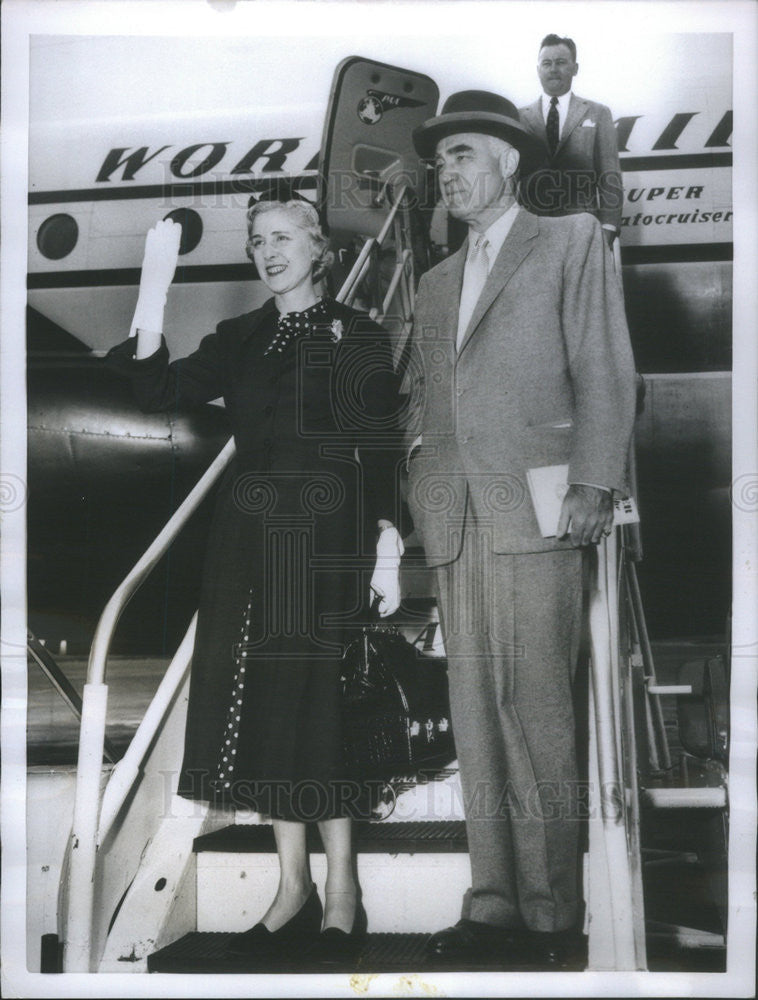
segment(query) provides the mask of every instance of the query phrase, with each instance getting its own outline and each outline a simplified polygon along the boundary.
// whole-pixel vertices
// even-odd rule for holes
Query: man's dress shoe
[[[558,969],[581,960],[580,955],[582,948],[581,936],[574,928],[568,930],[549,932],[529,931],[525,933],[524,940],[525,944],[524,953],[528,956],[527,960],[543,969]]]
[[[442,962],[483,963],[529,969],[558,970],[568,965],[581,964],[581,938],[575,929],[553,932],[537,932],[522,928],[506,928],[463,918],[455,925],[435,933],[427,942],[425,948],[428,958]]]
[[[432,935],[425,945],[425,950],[428,957],[446,961],[470,961],[497,960],[513,943],[513,932],[506,928],[463,918],[454,926],[446,928]]]

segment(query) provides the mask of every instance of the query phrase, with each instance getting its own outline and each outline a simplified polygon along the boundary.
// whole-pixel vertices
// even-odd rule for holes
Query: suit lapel
[[[586,100],[579,98],[572,94],[570,100],[569,107],[567,115],[556,150],[556,154],[561,150],[570,135],[584,117],[589,105]]]
[[[466,239],[458,251],[439,265],[435,273],[434,306],[431,316],[440,334],[440,340],[456,342],[457,320],[459,308],[464,265],[468,251],[468,239]]]
[[[536,217],[520,208],[483,288],[463,337],[458,353],[458,358],[462,354],[490,306],[505,287],[514,273],[533,248],[533,241],[538,233],[538,221]]]
[[[525,108],[522,117],[528,124],[532,132],[543,144],[547,149],[546,125],[542,114],[541,101],[539,97],[534,104]]]
[[[243,324],[241,332],[237,340],[237,348],[241,351],[253,335],[257,332],[261,325],[268,316],[276,312],[275,301],[273,297],[266,301],[262,306],[240,318],[242,324]]]

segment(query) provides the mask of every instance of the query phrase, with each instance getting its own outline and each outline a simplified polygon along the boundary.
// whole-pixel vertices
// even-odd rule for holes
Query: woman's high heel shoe
[[[350,932],[346,932],[336,927],[329,927],[323,930],[319,937],[319,961],[326,963],[340,963],[354,959],[358,953],[367,936],[367,929],[368,925],[367,916],[360,894],[358,894],[354,919]]]
[[[306,901],[297,913],[278,929],[272,932],[262,923],[258,923],[248,930],[233,936],[227,945],[226,950],[228,954],[240,956],[270,955],[294,944],[314,940],[318,937],[323,915],[322,906],[315,883]]]

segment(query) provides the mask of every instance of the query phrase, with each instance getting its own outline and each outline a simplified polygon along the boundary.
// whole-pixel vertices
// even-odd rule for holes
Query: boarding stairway
[[[252,956],[247,960],[229,959],[224,949],[230,934],[252,925],[275,890],[278,868],[271,827],[255,814],[216,813],[172,795],[161,802],[161,771],[178,768],[181,753],[182,703],[186,703],[186,670],[181,691],[167,711],[160,740],[144,757],[131,791],[129,809],[122,806],[110,832],[100,836],[106,850],[97,862],[97,881],[103,885],[95,901],[92,935],[102,950],[91,971],[202,973],[319,971],[315,955],[302,951],[274,969]],[[393,812],[384,819],[356,826],[357,863],[372,932],[359,957],[347,972],[439,971],[424,956],[423,943],[429,933],[458,919],[461,896],[468,883],[468,862],[457,772],[453,766],[416,783],[401,784]],[[592,920],[563,969],[604,968],[617,959],[615,935],[611,936],[614,903],[631,918],[637,893],[644,895],[647,920],[643,926],[648,967],[657,968],[681,948],[706,954],[710,963],[724,950],[716,912],[704,884],[698,855],[691,845],[685,851],[676,821],[667,833],[663,825],[654,849],[641,849],[641,885],[628,878],[629,833],[616,838],[617,855],[601,823],[590,824],[589,852],[585,858],[586,892]],[[686,827],[721,817],[716,801],[703,802],[698,787],[688,789],[689,805],[682,806],[679,788],[673,787],[670,804],[651,809],[656,818],[669,820],[686,807]],[[696,928],[683,927],[672,912],[672,900],[684,891],[701,918]],[[321,844],[313,831],[310,843],[314,881],[323,888],[324,868]],[[106,823],[120,783],[118,763],[100,811]],[[147,834],[140,797],[162,813],[154,832]],[[490,963],[469,966],[468,971],[504,971],[506,966],[493,955]],[[640,798],[643,827],[647,796],[644,789]],[[520,971],[538,971],[526,957]]]
[[[241,963],[225,955],[227,936],[254,924],[275,892],[278,870],[271,826],[259,814],[220,810],[176,796],[196,618],[189,627],[129,747],[104,784],[103,758],[107,699],[106,667],[111,639],[123,609],[226,468],[235,447],[230,440],[110,600],[94,635],[83,699],[74,816],[59,904],[63,972],[217,972],[316,971],[316,957],[304,950],[271,970],[253,956]],[[642,846],[641,833],[648,814],[726,816],[724,757],[703,781],[695,776],[696,755],[689,754],[691,787],[682,787],[681,767],[672,765],[661,699],[695,696],[691,681],[665,692],[658,684],[634,572],[639,540],[623,528],[600,543],[589,599],[588,662],[589,797],[584,872],[585,923],[566,969],[646,970],[651,946],[698,948],[723,956],[725,935],[714,927],[689,929],[673,921],[653,921],[646,899],[650,874],[698,859],[662,836],[652,855]],[[461,898],[470,880],[460,784],[455,766],[416,782],[400,782],[392,814],[355,826],[358,868],[370,930],[366,946],[348,971],[353,972],[434,971],[422,951],[428,933],[458,921]],[[412,319],[416,281],[424,262],[414,202],[416,185],[397,179],[393,169],[407,160],[410,129],[403,122],[390,143],[406,142],[405,150],[382,154],[381,143],[360,154],[373,157],[363,171],[350,159],[359,145],[348,140],[334,141],[342,113],[353,121],[358,96],[371,86],[417,96],[420,121],[438,98],[425,78],[363,60],[346,60],[333,103],[328,112],[322,161],[325,177],[357,175],[357,188],[330,224],[344,278],[337,299],[367,308],[394,336],[396,361],[402,364]],[[431,593],[420,554],[409,551],[403,562],[403,597]],[[323,888],[324,860],[317,834],[311,844],[314,881]],[[430,626],[429,608],[401,624],[412,633]],[[503,959],[495,954],[487,965],[471,966],[471,971],[504,970]],[[536,970],[525,955],[523,970]]]
[[[355,833],[358,867],[364,902],[370,917],[370,934],[358,957],[347,965],[329,971],[372,972],[445,971],[424,955],[424,944],[430,933],[457,921],[461,896],[470,883],[465,828],[463,821],[410,821],[357,823]],[[223,952],[231,932],[246,929],[256,918],[250,905],[275,894],[278,868],[270,826],[242,826],[230,827],[196,839],[198,902],[198,929],[148,958],[148,970],[158,972],[278,972],[325,972],[313,945],[273,965],[255,956],[230,960]],[[323,886],[324,866],[320,840],[316,834],[310,842],[313,879]],[[471,971],[505,971],[506,965],[494,954],[488,962],[469,967]],[[582,941],[577,939],[577,952],[570,967],[583,969],[586,957]],[[219,913],[218,898],[224,898],[228,910]],[[534,969],[525,955],[522,969]]]

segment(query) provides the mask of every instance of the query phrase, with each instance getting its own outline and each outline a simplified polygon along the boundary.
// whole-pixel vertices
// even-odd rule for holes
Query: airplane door
[[[387,187],[396,192],[405,182],[423,205],[426,170],[414,150],[411,135],[415,127],[436,113],[439,96],[437,84],[426,75],[355,56],[342,61],[336,69],[325,122],[320,160],[322,174],[320,204],[329,229],[332,245],[338,253],[336,280],[343,278],[364,238],[376,236],[380,232],[388,211],[387,199],[380,197]]]

